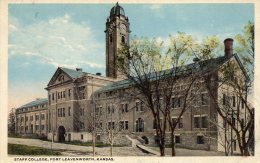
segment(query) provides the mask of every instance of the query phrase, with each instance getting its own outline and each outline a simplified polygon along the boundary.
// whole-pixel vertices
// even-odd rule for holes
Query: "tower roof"
[[[115,6],[111,8],[110,15],[110,16],[114,16],[114,15],[118,16],[121,15],[125,16],[125,14],[124,10],[118,3],[118,1]]]

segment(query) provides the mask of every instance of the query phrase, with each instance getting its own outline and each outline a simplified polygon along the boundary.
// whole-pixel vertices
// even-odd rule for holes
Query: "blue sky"
[[[32,4],[9,4],[9,18],[8,67],[9,93],[9,108],[13,107],[17,107],[38,97],[47,97],[47,93],[44,89],[54,73],[58,66],[71,68],[82,67],[83,71],[93,73],[100,72],[105,76],[105,36],[104,32],[106,19],[109,15],[110,10],[114,4]],[[221,41],[228,37],[233,37],[242,31],[242,27],[249,21],[254,21],[254,4],[177,4],[119,4],[125,9],[125,14],[129,17],[131,33],[131,37],[135,36],[155,37],[164,41],[170,34],[174,35],[179,31],[190,34],[199,40],[206,36],[216,35]]]

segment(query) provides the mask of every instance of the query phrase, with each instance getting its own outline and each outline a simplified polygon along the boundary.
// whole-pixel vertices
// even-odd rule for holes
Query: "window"
[[[80,122],[80,129],[84,129],[85,127],[85,126],[84,122]]]
[[[110,42],[112,42],[113,41],[112,34],[110,34],[109,37]]]
[[[236,100],[235,96],[232,96],[233,106],[234,108],[236,105]]]
[[[84,136],[83,138],[83,134],[81,134],[81,140],[83,140]]]
[[[68,95],[70,98],[71,94],[71,89],[69,89],[68,91]]]
[[[101,136],[98,134],[96,138],[97,141],[101,141]]]
[[[80,108],[80,115],[83,116],[84,116],[84,108]]]
[[[197,144],[204,144],[204,137],[202,136],[197,136]]]
[[[30,116],[30,121],[33,121],[33,116]]]
[[[227,128],[226,127],[227,122],[225,118],[223,121],[223,128]]]
[[[128,121],[125,121],[125,130],[128,130]]]
[[[65,108],[62,108],[62,116],[65,117]]]
[[[36,125],[35,128],[37,132],[39,129],[39,125]]]
[[[114,131],[115,127],[115,122],[112,122],[112,128]]]
[[[139,117],[136,121],[136,132],[144,132],[144,121],[140,118]]]
[[[41,125],[41,130],[44,130],[44,125]]]
[[[207,94],[201,94],[201,104],[203,105],[207,105],[208,103],[208,98]]]
[[[114,113],[115,107],[114,109],[114,105],[112,105],[112,113]]]
[[[45,118],[45,114],[41,114],[41,120],[44,120]]]
[[[28,120],[28,116],[26,116],[25,119],[26,123]]]
[[[201,119],[202,123],[202,128],[207,128],[207,116],[205,116],[201,117],[202,121]]]
[[[110,105],[107,105],[107,113],[110,114]]]
[[[180,118],[178,126],[179,128],[183,128],[183,118]]]
[[[200,128],[200,117],[194,117],[194,128]]]
[[[223,94],[223,105],[226,105],[226,96],[227,95]]]
[[[179,135],[175,135],[175,143],[178,144],[180,143],[180,136]]]
[[[144,104],[145,103],[141,102],[140,109],[140,111],[144,111]]]
[[[144,105],[143,107],[144,103],[142,102],[138,102],[140,101],[136,102],[136,111],[144,111]]]
[[[54,93],[52,93],[52,99],[54,102]]]
[[[121,41],[124,45],[125,43],[125,37],[123,35],[121,38]]]
[[[119,130],[124,130],[124,121],[120,121],[119,124]]]
[[[68,116],[71,116],[71,107],[68,107]]]
[[[232,125],[235,125],[235,117],[232,117]]]
[[[121,104],[122,113],[127,112],[128,112],[128,104],[127,103],[125,104]]]
[[[171,98],[171,107],[174,108],[176,107],[176,98]]]
[[[139,106],[140,108],[139,104],[141,103],[137,102],[136,103],[136,111],[139,111]]]
[[[36,121],[40,120],[39,119],[39,115],[36,115]]]
[[[236,140],[233,140],[233,148],[235,152],[236,150]]]
[[[67,97],[66,96],[66,92],[64,90],[63,92],[63,98]]]
[[[181,128],[183,128],[183,118],[180,118],[178,125],[179,130]],[[176,125],[178,119],[176,118],[172,118],[172,121],[173,125]]]

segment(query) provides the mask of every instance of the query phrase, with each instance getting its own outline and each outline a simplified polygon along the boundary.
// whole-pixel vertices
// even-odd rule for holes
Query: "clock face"
[[[122,30],[126,30],[126,28],[125,24],[121,24],[120,27]]]

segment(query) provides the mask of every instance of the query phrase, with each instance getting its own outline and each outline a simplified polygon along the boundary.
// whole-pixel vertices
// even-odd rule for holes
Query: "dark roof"
[[[125,16],[125,14],[124,10],[118,3],[118,1],[115,6],[111,8],[110,14],[110,18],[111,17],[115,15],[117,16],[121,15]]]
[[[35,106],[44,104],[48,103],[48,99],[46,98],[40,98],[42,99],[37,99],[34,101],[28,103],[24,105],[23,105],[17,109],[22,108],[26,108]]]
[[[174,74],[177,76],[182,76],[187,75],[193,72],[200,71],[204,71],[216,68],[224,63],[229,59],[224,56],[222,56],[220,57],[214,58],[202,61],[200,61],[197,63],[193,63],[185,65],[180,67],[176,67],[175,70],[174,69],[170,69],[159,72],[163,75],[168,74],[173,74],[172,70],[173,71],[174,71],[178,74]],[[96,91],[98,93],[115,90],[115,89],[119,89],[126,88],[131,85],[132,81],[128,80],[130,79],[127,79],[120,81],[109,84],[103,87]],[[154,73],[149,74],[149,79],[151,80],[155,79],[156,76],[158,76],[158,72]],[[172,71],[171,72],[171,73],[168,72]]]
[[[82,72],[80,69],[79,71],[72,69],[61,67],[59,67],[59,68],[72,78],[75,79],[82,77],[87,74],[86,72]]]

